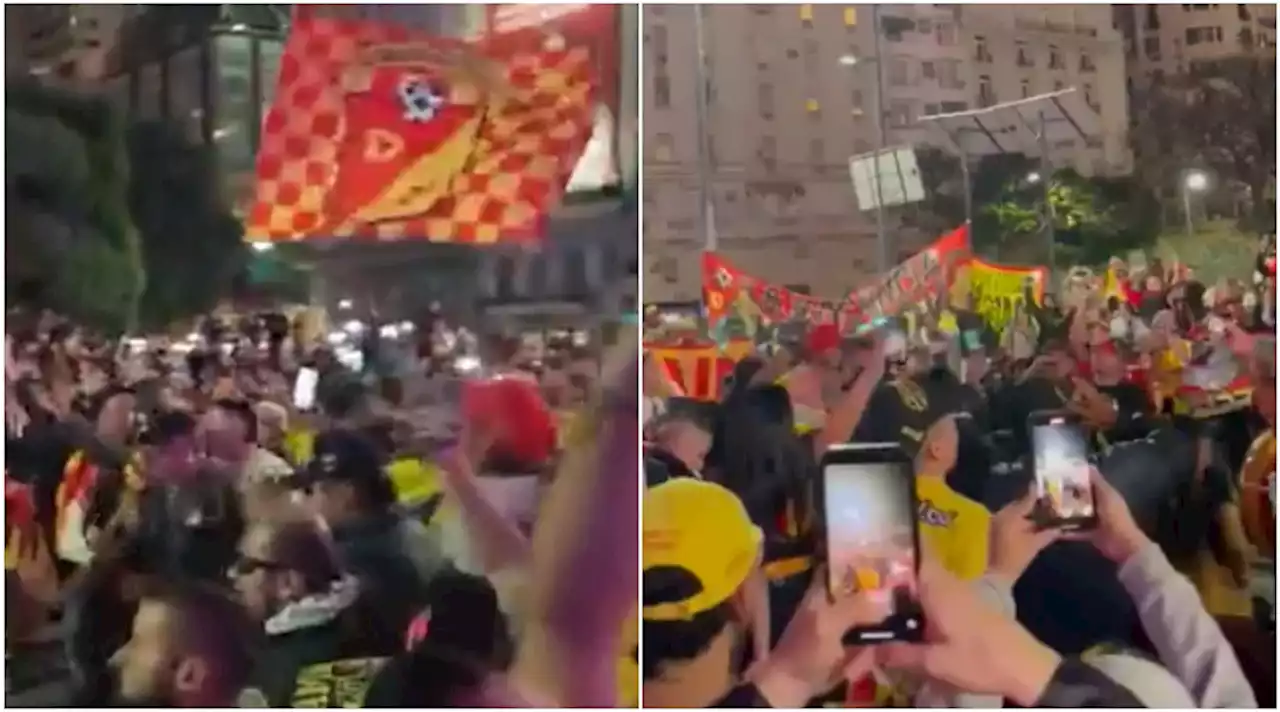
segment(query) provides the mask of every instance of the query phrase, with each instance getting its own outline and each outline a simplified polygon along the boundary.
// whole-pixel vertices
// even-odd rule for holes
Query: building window
[[[1021,98],[1025,99],[1031,97],[1031,82],[1027,79],[1021,79],[1020,86]]]
[[[954,113],[966,111],[969,109],[967,102],[959,101],[945,101],[941,103],[941,111],[944,113]]]
[[[762,163],[770,166],[776,162],[777,152],[777,142],[775,136],[763,136],[760,140],[757,151],[757,156]]]
[[[672,134],[668,133],[657,133],[654,138],[653,158],[656,162],[663,163],[669,163],[674,161],[674,138]]]
[[[921,18],[916,21],[916,31],[922,34],[933,35],[934,27],[932,20],[927,18]]]
[[[921,75],[923,79],[937,80],[936,65],[931,61],[924,61],[921,65]]]
[[[861,89],[854,89],[851,93],[851,101],[852,113],[859,115],[863,114],[863,95]]]
[[[926,103],[924,106],[924,116],[931,116],[936,115],[940,112],[940,108],[939,104],[935,103]]]
[[[988,74],[979,76],[979,86],[978,97],[979,105],[984,108],[994,105],[997,101],[991,78]]]
[[[852,7],[846,7],[843,11],[843,22],[846,28],[856,28],[857,24],[857,9]]]
[[[255,83],[253,57],[253,38],[248,35],[222,35],[215,38],[217,55],[215,65],[217,74],[216,89],[217,107],[214,130],[214,139],[224,174],[236,175],[253,169],[255,151],[252,143],[254,127],[250,125],[259,112],[253,92]]]
[[[812,26],[814,13],[812,4],[806,3],[799,5],[799,17],[802,23],[806,26]]]
[[[975,56],[974,54],[975,61],[983,63],[991,63],[993,59],[989,51],[984,36],[975,36]]]
[[[1016,54],[1016,62],[1017,66],[1027,68],[1034,67],[1034,62],[1028,49],[1025,44],[1018,42]]]
[[[1055,80],[1053,85],[1054,87],[1054,91],[1061,91],[1065,90],[1066,86],[1064,82],[1060,80]]]
[[[821,107],[820,102],[816,99],[811,98],[806,100],[805,107],[806,111],[810,116],[811,118],[816,119],[820,117],[821,111]]]
[[[890,85],[895,86],[906,86],[910,84],[910,66],[907,59],[894,57],[889,61],[888,76]]]
[[[1185,41],[1187,46],[1193,46],[1199,44],[1221,42],[1223,36],[1222,29],[1219,25],[1212,27],[1198,27],[1188,28],[1185,32]]]
[[[655,74],[654,81],[654,104],[655,108],[665,109],[670,107],[671,102],[670,81],[669,77],[665,74]]]
[[[821,166],[826,164],[826,159],[825,146],[823,140],[819,138],[813,138],[809,140],[809,163],[816,166]]]
[[[942,87],[952,89],[961,89],[965,87],[964,83],[961,79],[961,60],[941,60],[938,65],[939,73],[939,82]]]
[[[913,107],[911,103],[906,101],[890,101],[888,122],[891,127],[904,127],[910,125],[913,120]]]
[[[1159,16],[1159,10],[1160,6],[1157,4],[1150,4],[1145,6],[1145,28],[1151,30],[1158,30],[1161,28]]]
[[[1247,4],[1237,4],[1238,20],[1246,22],[1252,19]]]
[[[1060,51],[1056,46],[1050,45],[1049,48],[1049,60],[1048,65],[1050,70],[1060,70],[1066,68]]]
[[[775,110],[774,97],[774,86],[770,83],[760,83],[757,88],[758,107],[759,113],[763,118],[769,119],[773,119]]]
[[[1143,39],[1144,52],[1148,60],[1158,61],[1161,60],[1161,49],[1159,36],[1149,36]]]
[[[957,40],[956,31],[956,27],[953,23],[947,22],[940,22],[935,25],[935,32],[936,42],[942,46],[951,46],[955,45]]]
[[[654,25],[650,37],[652,49],[655,55],[655,58],[659,64],[666,64],[668,60],[668,31],[666,25]]]
[[[1100,108],[1093,85],[1089,84],[1084,84],[1084,96],[1086,104],[1091,108],[1097,112]]]
[[[1079,68],[1080,72],[1085,73],[1091,73],[1096,71],[1096,66],[1091,57],[1087,54],[1082,54],[1080,59]]]

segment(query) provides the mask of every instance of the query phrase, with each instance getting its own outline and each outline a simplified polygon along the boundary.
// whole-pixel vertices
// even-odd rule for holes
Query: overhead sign
[[[924,200],[925,194],[914,149],[907,147],[894,147],[850,158],[849,167],[859,207],[864,211],[874,209],[879,205],[886,207],[910,204]],[[877,191],[877,179],[881,183]]]

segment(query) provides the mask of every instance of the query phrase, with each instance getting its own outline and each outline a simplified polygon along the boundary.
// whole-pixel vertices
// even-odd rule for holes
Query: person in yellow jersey
[[[963,413],[941,417],[928,429],[916,458],[916,488],[920,537],[923,549],[952,574],[963,580],[977,579],[986,570],[988,555],[988,537],[991,515],[985,506],[968,498],[954,490],[948,482],[948,477],[959,467],[982,467],[974,458],[961,458],[961,439],[958,421],[966,417]]]

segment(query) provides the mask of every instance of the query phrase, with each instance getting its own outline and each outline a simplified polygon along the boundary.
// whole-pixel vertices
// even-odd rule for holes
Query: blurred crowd
[[[643,365],[645,472],[641,679],[646,706],[727,707],[1270,707],[1275,705],[1274,549],[1275,395],[1275,259],[1271,246],[1258,257],[1258,274],[1205,286],[1189,270],[1111,261],[1105,276],[1075,269],[1041,300],[1031,292],[1005,323],[993,324],[975,311],[974,295],[946,296],[921,319],[889,319],[851,337],[828,325],[802,329],[803,337],[737,361],[715,402],[689,398],[659,360],[647,354]],[[911,461],[919,558],[914,592],[924,621],[921,639],[853,644],[846,634],[873,621],[879,586],[853,576],[840,596],[828,584],[821,461],[848,443],[889,443]],[[1061,413],[1086,427],[1095,526],[1076,532],[1040,520],[1028,421],[1040,412]]]
[[[188,338],[105,338],[53,314],[10,312],[6,343],[6,702],[8,706],[105,707],[405,707],[610,706],[635,697],[618,675],[637,583],[638,368],[634,341],[594,364],[568,419],[557,416],[542,387],[500,338],[458,354],[456,347],[429,349],[398,369],[373,368],[393,346],[377,328],[364,330],[365,370],[345,366],[330,342],[299,343],[285,321],[266,316],[229,326],[212,319]],[[417,333],[439,333],[434,326],[419,323]]]

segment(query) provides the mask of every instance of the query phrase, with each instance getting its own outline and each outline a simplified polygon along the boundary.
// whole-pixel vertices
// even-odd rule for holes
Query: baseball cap
[[[379,500],[394,501],[395,495],[389,477],[384,470],[388,457],[370,437],[354,430],[339,429],[327,431],[316,436],[313,448],[313,457],[300,474],[299,483],[304,486],[323,481],[348,483],[373,495]]]
[[[643,620],[658,621],[688,620],[723,603],[735,593],[758,565],[762,549],[762,532],[751,520],[741,501],[729,490],[717,484],[691,478],[676,478],[647,490],[644,497],[642,570],[644,597],[642,613]],[[683,583],[690,580],[697,583],[691,587]],[[685,575],[671,577],[672,570]]]

